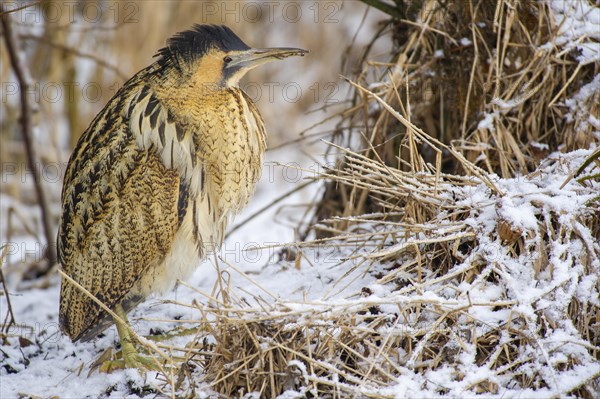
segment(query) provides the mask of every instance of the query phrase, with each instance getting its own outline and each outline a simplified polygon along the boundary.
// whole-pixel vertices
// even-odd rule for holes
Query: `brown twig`
[[[8,290],[6,286],[5,278],[1,267],[7,254],[7,247],[6,245],[2,247],[0,255],[0,277],[3,289],[7,299],[7,308],[8,308],[6,316],[2,324],[2,333],[3,339],[5,342],[7,334],[10,330],[10,327],[16,323],[12,307]]]
[[[29,3],[20,7],[8,10],[4,10],[4,8],[0,9],[0,15],[2,16],[7,15],[11,13],[15,13],[34,6],[38,5],[43,2],[40,0],[36,2]]]
[[[3,36],[7,49],[8,57],[20,87],[20,98],[21,114],[20,121],[25,148],[27,156],[28,166],[33,175],[35,190],[40,207],[44,233],[48,246],[44,257],[49,260],[46,271],[49,271],[52,265],[56,260],[56,250],[54,244],[53,236],[49,218],[48,206],[44,190],[39,175],[35,166],[37,158],[32,143],[32,122],[31,118],[32,108],[26,93],[26,88],[30,86],[30,81],[29,74],[18,52],[18,40],[14,34],[9,18],[9,13],[5,11],[5,6],[1,6],[1,21],[3,29]]]

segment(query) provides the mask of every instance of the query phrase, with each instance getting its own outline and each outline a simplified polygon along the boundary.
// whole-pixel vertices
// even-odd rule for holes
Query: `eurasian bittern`
[[[202,259],[221,244],[228,221],[248,202],[260,175],[265,143],[265,131],[263,121],[254,103],[239,87],[239,80],[251,69],[272,60],[306,54],[305,50],[294,48],[251,49],[226,26],[196,25],[190,30],[176,34],[157,55],[158,59],[129,79],[95,118],[81,137],[69,161],[62,191],[62,216],[57,237],[59,260],[65,273],[82,287],[63,278],[60,303],[60,326],[73,341],[92,339],[116,321],[125,367],[147,367],[130,343],[129,330],[94,301],[89,294],[94,296],[125,321],[127,313],[152,293],[162,293],[172,288],[177,279],[186,279]]]

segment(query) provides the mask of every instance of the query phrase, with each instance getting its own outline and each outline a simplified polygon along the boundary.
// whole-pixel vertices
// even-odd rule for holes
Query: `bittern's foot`
[[[120,370],[128,368],[135,368],[144,373],[150,371],[160,371],[163,366],[158,358],[142,355],[136,351],[132,352],[127,351],[124,359],[123,354],[123,350],[113,353],[112,348],[109,348],[94,362],[89,371],[88,376],[97,371],[105,373],[110,373],[116,370]]]
[[[158,371],[162,370],[162,365],[159,359],[139,354],[133,342],[137,341],[135,334],[130,333],[126,314],[120,304],[114,307],[116,313],[121,320],[115,318],[116,327],[119,335],[121,346],[121,350],[113,356],[111,348],[105,351],[95,363],[91,366],[90,375],[97,369],[101,372],[111,372],[115,370],[129,368],[136,368],[141,372],[154,371]]]
[[[118,351],[116,359],[104,361],[99,368],[99,372],[111,373],[112,371],[129,368],[136,368],[142,373],[150,371],[159,371],[162,369],[158,359],[152,357],[141,355],[138,353],[129,354],[124,358],[117,358],[123,353]]]

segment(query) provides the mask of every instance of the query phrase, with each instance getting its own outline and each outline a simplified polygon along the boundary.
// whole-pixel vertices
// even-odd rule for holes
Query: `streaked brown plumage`
[[[59,260],[65,272],[110,308],[115,309],[120,305],[126,313],[151,293],[169,290],[178,278],[187,278],[200,260],[221,243],[228,222],[248,201],[260,176],[262,159],[265,148],[265,132],[262,119],[254,103],[238,86],[239,79],[251,68],[271,60],[306,53],[299,49],[250,49],[225,26],[198,26],[174,36],[158,54],[158,60],[131,77],[96,117],[80,139],[69,161],[62,193],[63,212],[58,235]],[[60,328],[74,340],[90,340],[114,322],[92,299],[64,279],[61,287]]]

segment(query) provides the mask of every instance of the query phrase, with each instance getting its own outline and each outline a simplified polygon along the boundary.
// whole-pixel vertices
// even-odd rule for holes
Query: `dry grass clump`
[[[600,394],[600,305],[600,232],[598,192],[600,188],[598,151],[568,151],[593,148],[599,137],[590,117],[598,114],[599,93],[589,89],[600,67],[583,56],[585,43],[596,39],[583,35],[575,45],[561,24],[573,23],[575,17],[557,24],[560,9],[546,2],[486,1],[475,2],[397,2],[391,27],[396,45],[392,64],[368,63],[353,85],[356,89],[352,105],[345,113],[331,148],[339,154],[337,165],[321,175],[327,180],[325,193],[317,208],[314,241],[294,243],[302,254],[329,243],[338,247],[342,258],[354,261],[335,284],[342,286],[357,269],[364,280],[363,290],[345,299],[292,303],[284,299],[260,302],[256,307],[242,300],[200,307],[206,330],[195,343],[213,355],[198,361],[211,388],[226,398],[254,394],[260,397],[366,397],[383,398],[422,395],[574,396],[592,399]]]
[[[259,397],[274,398],[286,391],[301,393],[307,397],[345,397],[357,391],[355,387],[363,385],[370,388],[381,388],[395,381],[394,375],[397,371],[395,360],[382,358],[376,363],[369,353],[377,354],[384,338],[378,329],[390,324],[389,315],[373,315],[369,312],[374,308],[366,304],[354,306],[343,313],[341,307],[331,307],[315,304],[317,311],[292,311],[284,305],[276,305],[268,311],[246,308],[245,318],[237,315],[219,320],[213,333],[216,343],[207,347],[212,350],[212,357],[203,365],[209,385],[224,397],[240,397],[251,392]],[[357,334],[357,324],[363,325],[362,331]],[[276,313],[275,317],[267,313]],[[369,396],[382,397],[375,394]]]
[[[425,0],[421,2],[396,2],[396,9],[385,11],[396,17],[389,23],[395,45],[390,63],[368,62],[356,81],[380,96],[409,120],[446,145],[452,145],[469,160],[486,171],[507,178],[533,171],[550,152],[589,148],[591,143],[598,141],[597,128],[593,122],[600,113],[600,92],[591,87],[600,72],[600,62],[587,54],[598,41],[598,37],[580,32],[592,23],[582,14],[580,2],[544,2],[505,0],[481,0],[474,2]],[[372,146],[374,152],[369,157],[406,171],[412,171],[412,154],[419,151],[427,162],[433,163],[437,154],[419,143],[412,149],[405,144],[410,130],[367,100],[363,92],[357,91],[351,108],[346,112],[337,132],[336,143],[354,148]],[[335,215],[347,216],[380,211],[367,198],[367,194],[353,188],[339,191],[336,185],[329,185],[317,212],[316,220]],[[442,156],[442,171],[468,174],[450,153],[443,151]]]

